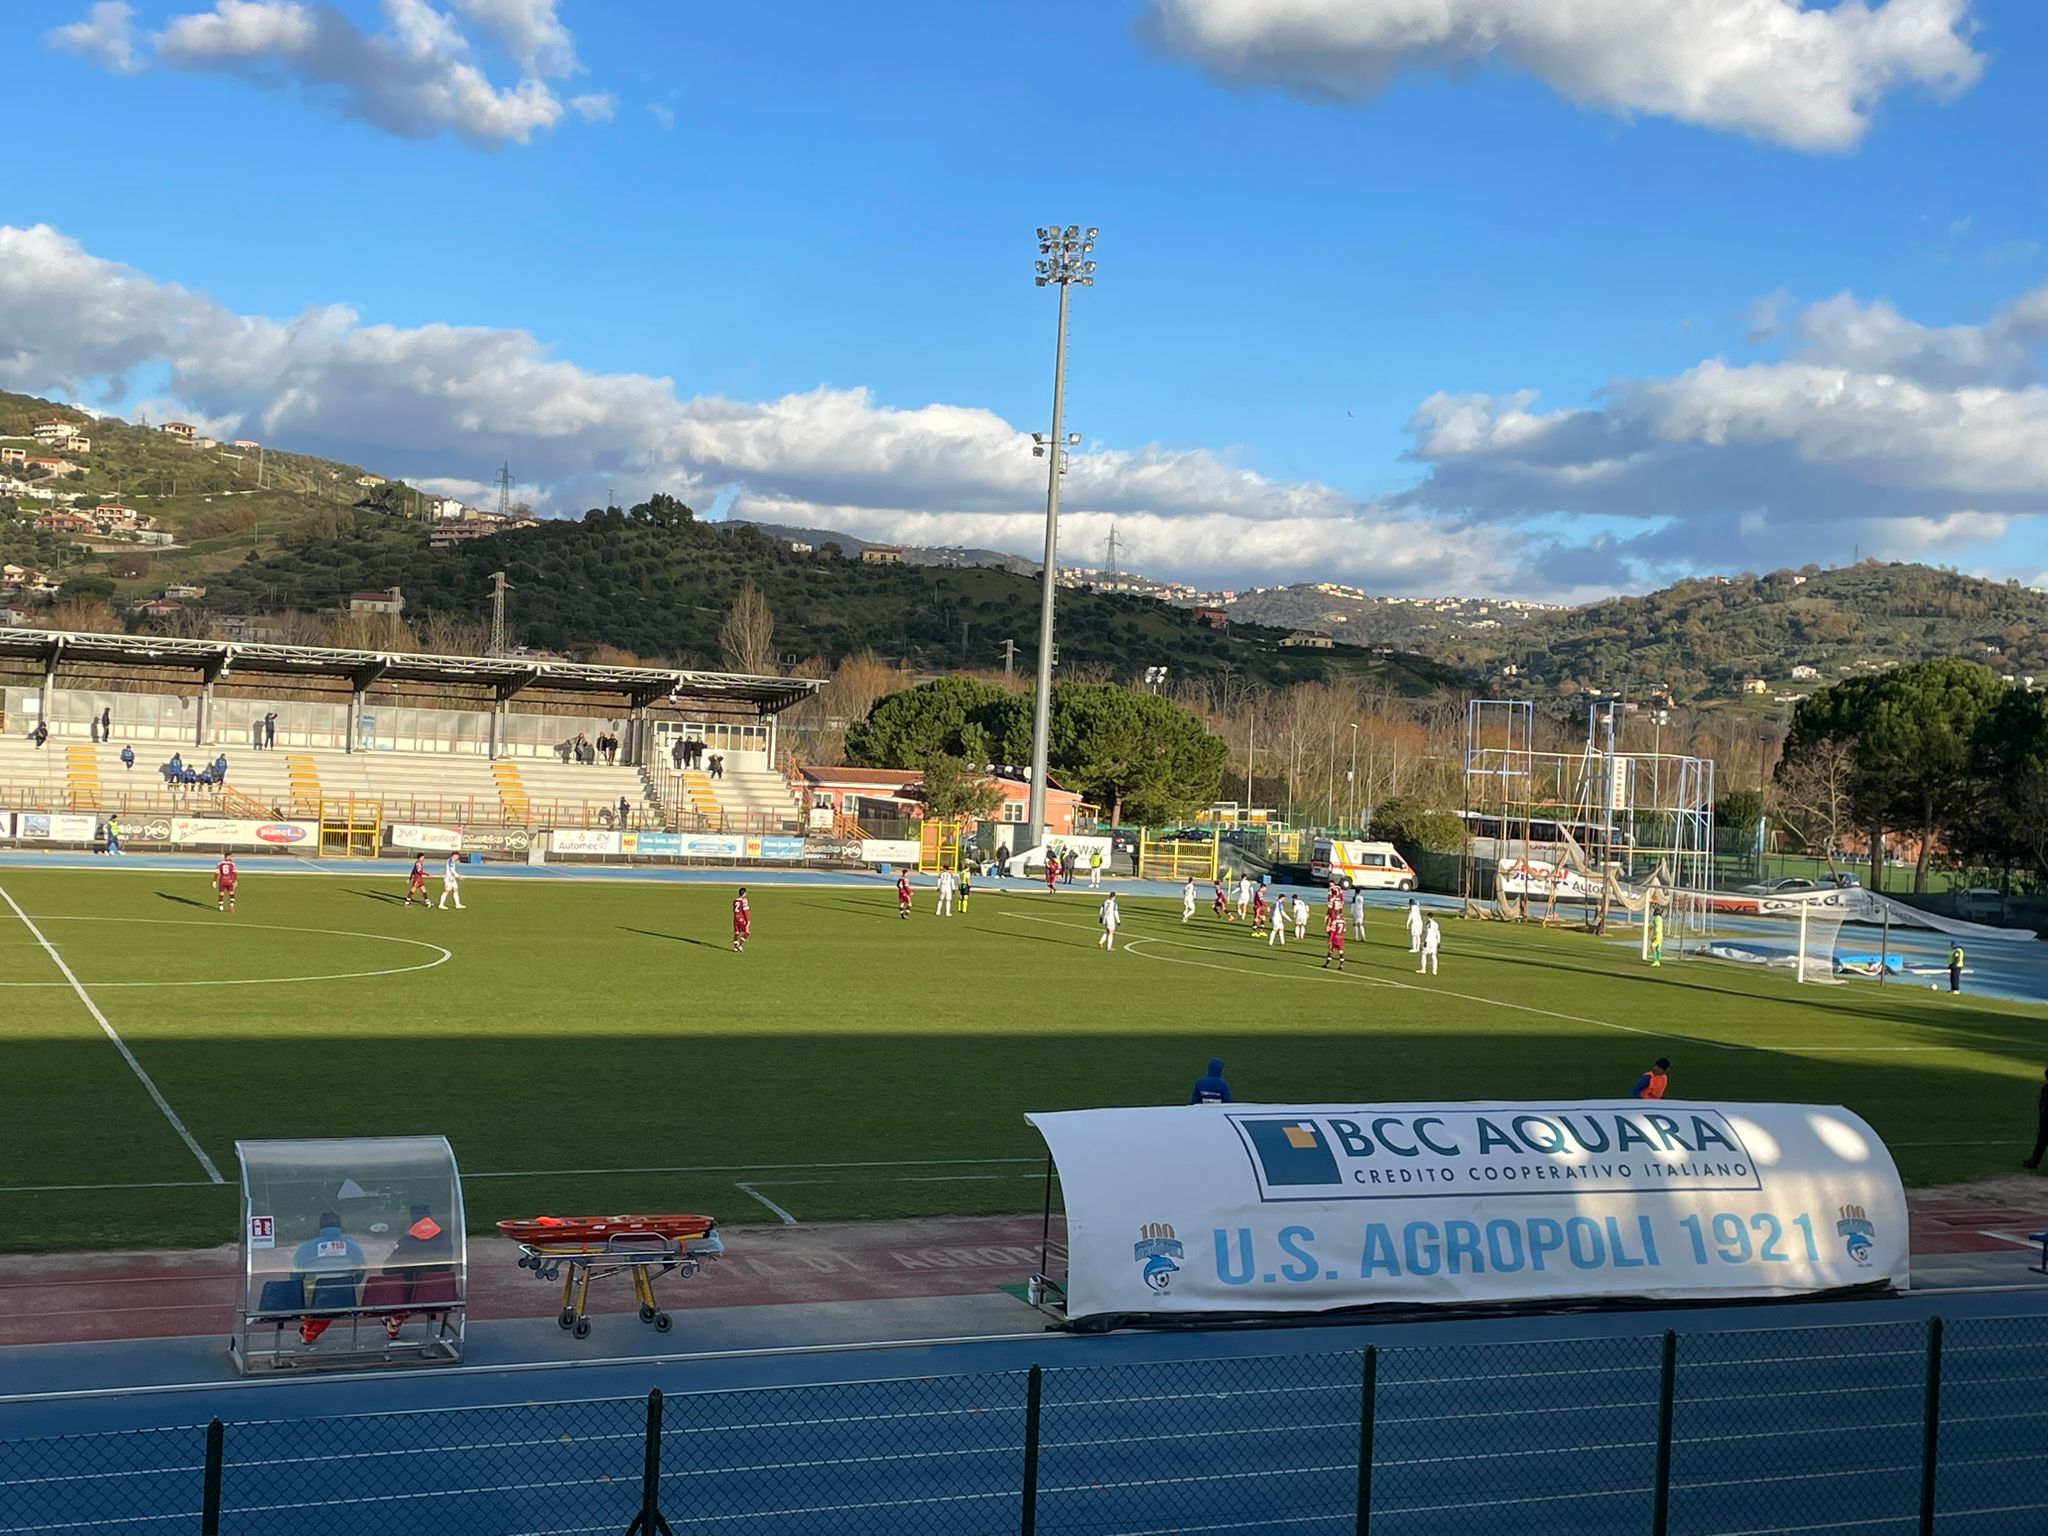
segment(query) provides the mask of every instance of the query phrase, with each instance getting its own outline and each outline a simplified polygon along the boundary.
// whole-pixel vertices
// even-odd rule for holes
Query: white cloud
[[[1745,364],[1712,358],[1671,377],[1618,381],[1584,407],[1546,409],[1534,393],[1430,395],[1410,423],[1421,483],[1402,495],[1364,504],[1324,484],[1275,480],[1201,449],[1088,445],[1074,454],[1063,490],[1064,558],[1092,564],[1112,520],[1146,572],[1225,585],[1300,579],[1350,580],[1371,590],[1583,597],[1704,570],[1764,569],[1867,552],[2006,568],[2048,502],[2048,391],[2037,366],[2048,329],[2048,286],[1971,326],[1921,327],[1886,305],[1836,298],[1784,317],[1785,356]],[[0,387],[101,400],[144,377],[188,419],[473,495],[508,459],[539,505],[561,513],[666,488],[704,507],[725,496],[740,516],[834,528],[877,540],[988,546],[1035,556],[1042,536],[1043,467],[1021,429],[986,409],[945,403],[894,408],[859,389],[821,388],[758,402],[680,392],[668,378],[591,372],[558,357],[526,331],[440,324],[406,328],[369,323],[347,307],[319,307],[285,319],[237,314],[215,301],[95,256],[50,228],[0,228]]]
[[[132,7],[124,0],[98,0],[85,20],[52,29],[46,36],[51,46],[77,53],[111,72],[124,74],[136,72],[141,66],[135,55],[132,34]]]
[[[616,102],[605,93],[585,93],[564,103],[549,83],[580,71],[571,37],[556,15],[556,0],[449,0],[460,14],[442,10],[428,0],[381,0],[384,29],[366,32],[333,6],[316,0],[216,0],[211,9],[175,15],[147,40],[149,63],[181,71],[231,74],[274,89],[293,89],[351,118],[404,137],[427,138],[446,131],[482,148],[529,142],[534,133],[556,128],[568,110],[589,121],[610,119]],[[48,40],[120,72],[137,72],[146,62],[130,36],[131,8],[113,0],[97,5],[86,21],[52,31]],[[463,19],[502,49],[519,68],[516,83],[495,85],[476,58]]]
[[[671,108],[661,103],[651,103],[646,107],[649,113],[664,131],[672,130],[675,123],[675,114]]]
[[[1970,0],[1844,0],[1825,8],[1798,0],[1150,0],[1140,29],[1155,45],[1230,86],[1276,88],[1307,99],[1352,103],[1372,100],[1404,70],[1460,73],[1489,62],[1532,75],[1577,103],[1626,114],[1640,111],[1806,150],[1844,150],[1861,140],[1877,103],[1890,91],[1918,85],[1946,98],[1970,88],[1983,64],[1968,42]]]
[[[1516,527],[1561,513],[1637,530],[1551,552],[1585,581],[1596,554],[1616,585],[1705,568],[1763,568],[1845,556],[1853,546],[1900,557],[1996,545],[2026,520],[2048,511],[2048,395],[2039,358],[2048,337],[2048,287],[2002,308],[1983,324],[1930,328],[1905,319],[1888,303],[1861,304],[1845,295],[1809,307],[1790,322],[1793,355],[1745,365],[1712,358],[1670,378],[1617,382],[1591,407],[1540,412],[1528,392],[1498,397],[1438,394],[1425,401],[1411,424],[1414,457],[1429,466],[1425,481],[1398,504]]]
[[[940,403],[905,409],[879,404],[865,390],[822,388],[761,402],[679,394],[667,378],[591,372],[559,359],[526,331],[443,325],[400,328],[368,323],[346,307],[316,308],[286,320],[236,314],[214,301],[93,255],[48,227],[0,230],[0,387],[94,395],[106,380],[158,374],[190,418],[222,422],[223,435],[250,435],[472,495],[507,460],[550,511],[578,512],[615,486],[626,500],[666,488],[703,506],[728,493],[740,515],[831,526],[865,537],[1001,547],[1034,554],[1042,540],[1043,461],[1031,457],[1028,434],[988,410]],[[1362,505],[1323,485],[1274,481],[1206,452],[1149,447],[1133,450],[1092,447],[1074,453],[1064,491],[1065,558],[1086,562],[1112,521],[1139,544],[1146,570],[1233,583],[1317,575],[1409,590],[1497,590],[1511,579],[1520,539],[1514,533]]]

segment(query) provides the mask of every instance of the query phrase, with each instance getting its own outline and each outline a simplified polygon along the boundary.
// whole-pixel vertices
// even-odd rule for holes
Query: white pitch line
[[[1016,1164],[1043,1165],[1044,1157],[1002,1157],[801,1163],[525,1170],[477,1172],[465,1171],[463,1178],[469,1182],[491,1179],[531,1179],[565,1177],[607,1177],[674,1174],[796,1172],[947,1166],[989,1167]],[[204,1181],[171,1181],[167,1182],[14,1186],[0,1185],[0,1194],[58,1192],[113,1192],[163,1188],[209,1188]]]
[[[1447,997],[1664,1040],[1681,1040],[1717,1049],[1736,1051],[1765,1049],[1663,1031],[1647,1030],[1499,999],[1417,985],[1390,978],[1347,974],[1341,978],[1351,983],[1390,987]],[[1139,957],[1226,971],[1258,977],[1291,975],[1304,980],[1316,979],[1301,973],[1273,973],[1172,958],[1144,952]],[[1205,945],[1189,944],[1153,935],[1141,935],[1129,941],[1197,950],[1209,954],[1226,953]],[[1021,913],[1007,913],[1003,915],[1053,926],[1062,926],[1086,931],[1086,925]]]
[[[793,1226],[799,1224],[794,1216],[781,1206],[758,1191],[752,1184],[745,1182],[735,1182],[735,1188],[745,1193],[777,1216],[783,1224]]]
[[[239,923],[226,927],[202,920],[80,916],[45,917],[44,922],[113,922],[205,928],[218,932],[268,931],[354,938],[411,946],[431,951],[438,957],[416,965],[355,972],[317,975],[244,978],[135,981],[97,981],[92,985],[100,990],[169,987],[212,987],[291,984],[373,978],[414,973],[437,967],[453,959],[447,948],[419,939],[357,931]],[[0,981],[0,988],[52,988],[64,985],[60,982]]]
[[[168,1101],[57,951],[4,887],[0,887],[0,897],[40,944],[180,1138],[199,1163],[212,1183],[218,1185],[226,1182],[217,1167],[170,1105]]]

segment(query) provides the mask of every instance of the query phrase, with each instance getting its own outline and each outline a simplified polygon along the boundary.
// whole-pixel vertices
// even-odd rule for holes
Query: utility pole
[[[506,650],[505,631],[505,596],[508,586],[505,570],[500,570],[493,573],[491,629],[488,654],[494,658],[503,656]]]
[[[1048,774],[1050,703],[1054,657],[1054,612],[1057,575],[1059,487],[1068,443],[1063,433],[1064,384],[1069,292],[1072,285],[1093,286],[1096,263],[1091,259],[1097,228],[1042,226],[1036,230],[1038,249],[1034,280],[1037,286],[1055,285],[1059,290],[1052,420],[1050,442],[1040,441],[1035,449],[1048,458],[1048,479],[1036,696],[1034,700],[1031,777],[1024,848],[1042,846],[1046,840],[1045,789]]]
[[[1004,672],[1006,676],[1014,676],[1014,666],[1016,647],[1015,639],[1005,639],[999,643],[999,649],[1003,652],[1004,662]]]
[[[511,478],[508,461],[503,463],[498,477],[499,495],[497,511],[500,518],[509,518],[511,502]]]
[[[1105,540],[1106,552],[1106,576],[1108,585],[1114,587],[1118,572],[1118,560],[1119,538],[1113,523]]]

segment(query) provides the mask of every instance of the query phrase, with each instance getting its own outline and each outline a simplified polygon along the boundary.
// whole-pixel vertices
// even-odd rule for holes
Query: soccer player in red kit
[[[1060,867],[1058,859],[1049,849],[1045,856],[1044,870],[1046,887],[1049,893],[1056,893],[1059,879]]]
[[[746,888],[740,887],[733,904],[733,947],[736,952],[742,952],[750,933],[751,914]]]
[[[908,921],[911,915],[912,897],[911,887],[906,872],[899,875],[896,889],[899,909],[899,917]]]
[[[1323,968],[1330,968],[1333,962],[1337,970],[1343,971],[1345,963],[1345,920],[1343,906],[1339,903],[1328,908],[1326,920],[1327,949]]]
[[[1213,911],[1216,917],[1227,921],[1233,920],[1229,911],[1225,888],[1221,880],[1214,881]]]
[[[216,867],[214,883],[217,893],[217,910],[230,913],[234,912],[238,874],[231,855],[224,853]]]
[[[426,899],[426,876],[423,854],[417,854],[409,875],[407,893],[403,904],[411,907],[416,896],[426,909],[432,910],[432,906]]]
[[[1251,931],[1255,933],[1264,928],[1267,903],[1263,885],[1254,890],[1251,924]]]

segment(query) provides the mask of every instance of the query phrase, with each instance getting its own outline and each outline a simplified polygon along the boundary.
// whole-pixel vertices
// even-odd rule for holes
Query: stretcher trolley
[[[653,1281],[672,1272],[690,1279],[704,1263],[719,1258],[725,1252],[713,1218],[701,1215],[673,1214],[590,1217],[539,1217],[498,1222],[501,1233],[520,1247],[519,1266],[545,1281],[562,1280],[562,1306],[557,1322],[580,1340],[592,1332],[587,1303],[591,1281],[625,1273],[631,1275],[641,1321],[667,1333],[673,1318],[656,1303]]]

